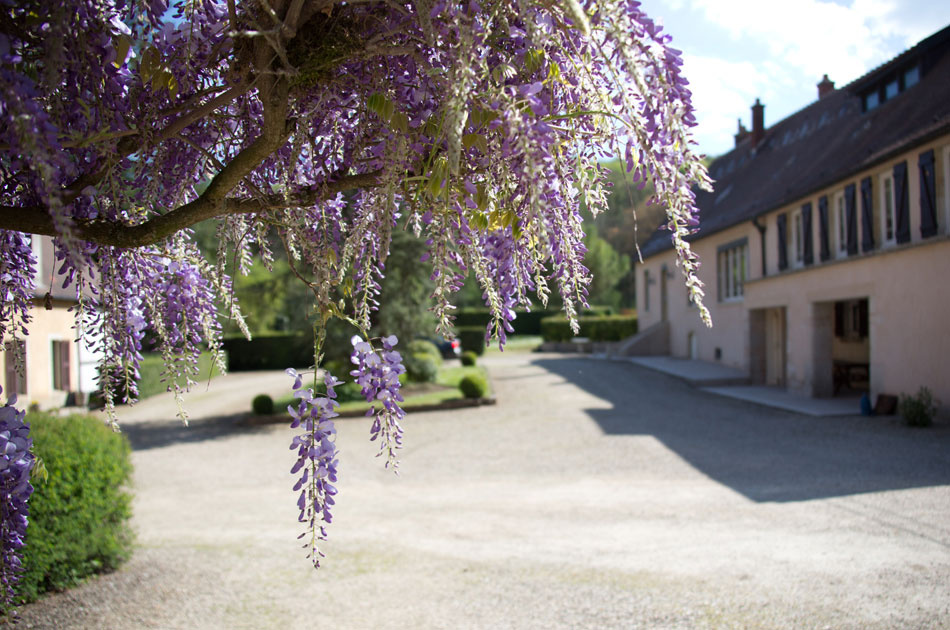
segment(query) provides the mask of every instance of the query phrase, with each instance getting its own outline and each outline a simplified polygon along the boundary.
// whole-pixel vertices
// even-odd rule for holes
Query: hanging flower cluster
[[[340,382],[327,372],[324,377],[326,396],[315,396],[313,390],[304,388],[301,374],[291,368],[286,371],[294,380],[294,396],[300,401],[295,405],[287,406],[292,419],[291,428],[303,430],[293,438],[290,449],[296,449],[298,458],[291,470],[291,474],[299,475],[293,489],[298,494],[299,521],[307,524],[308,529],[300,537],[310,537],[305,546],[315,567],[320,567],[320,558],[325,556],[318,547],[318,541],[325,540],[327,535],[325,526],[332,521],[331,509],[335,502],[338,460],[335,440],[336,430],[332,419],[338,415],[335,409],[337,405],[334,387]]]
[[[503,344],[516,308],[530,309],[556,291],[572,324],[586,301],[589,273],[583,264],[582,203],[595,214],[605,206],[603,159],[622,158],[634,184],[653,180],[693,303],[708,324],[697,260],[685,238],[697,227],[694,187],[709,187],[710,181],[690,136],[695,121],[680,54],[635,0],[540,2],[517,0],[371,0],[352,2],[225,0],[69,0],[21,0],[7,4],[0,34],[0,333],[24,334],[33,288],[33,266],[26,233],[50,235],[56,246],[58,276],[77,291],[77,331],[90,334],[101,357],[100,383],[111,418],[116,400],[134,401],[144,339],[153,332],[176,396],[192,382],[198,352],[220,345],[219,317],[227,316],[247,333],[226,272],[247,273],[256,257],[268,265],[282,249],[295,273],[312,289],[318,322],[339,317],[369,331],[394,229],[412,230],[427,243],[434,288],[432,303],[442,333],[452,336],[453,296],[469,273],[478,280],[493,318],[486,333]],[[402,363],[387,337],[380,352],[362,338],[354,345],[355,377],[375,407],[373,433],[392,468],[401,439],[398,375]],[[332,397],[301,397],[297,413],[315,424],[295,445],[307,459],[304,516],[314,524],[329,517],[332,439],[323,433],[333,408]],[[218,219],[218,260],[203,260],[189,227],[209,219]]]
[[[361,393],[367,402],[374,403],[366,415],[374,418],[371,428],[371,441],[380,440],[380,449],[377,456],[386,455],[386,467],[398,468],[397,452],[402,446],[403,431],[400,422],[406,414],[398,404],[404,400],[400,392],[399,375],[405,372],[400,353],[394,349],[399,340],[392,335],[381,339],[383,347],[382,352],[377,352],[370,343],[359,336],[353,336],[351,340],[353,347],[351,361],[357,368],[349,373],[361,387]]]
[[[16,408],[16,396],[12,395],[0,409],[0,613],[11,610],[15,596],[15,586],[22,571],[20,550],[24,545],[28,519],[28,501],[33,491],[30,479],[34,458],[31,452],[32,441],[29,436],[29,425],[25,423],[25,412]]]

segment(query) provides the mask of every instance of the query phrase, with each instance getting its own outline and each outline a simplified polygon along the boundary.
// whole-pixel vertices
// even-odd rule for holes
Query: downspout
[[[765,235],[767,226],[759,222],[759,217],[757,216],[752,219],[752,223],[757,229],[760,235],[761,259],[761,273],[763,278],[767,276],[766,269],[766,242]]]

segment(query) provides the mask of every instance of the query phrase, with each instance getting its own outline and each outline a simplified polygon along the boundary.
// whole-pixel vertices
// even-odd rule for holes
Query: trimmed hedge
[[[312,335],[292,333],[281,333],[268,335],[258,335],[249,341],[242,336],[229,336],[224,339],[223,346],[228,355],[228,363],[229,371],[273,370],[283,370],[289,367],[306,367],[314,364]]]
[[[47,481],[33,479],[34,492],[29,502],[29,523],[23,555],[24,570],[17,591],[22,602],[32,601],[45,592],[62,590],[76,584],[89,575],[114,570],[131,555],[133,537],[127,522],[131,515],[131,496],[127,490],[132,471],[129,443],[123,434],[113,432],[96,417],[80,415],[58,417],[40,412],[31,412],[26,416],[30,424],[34,452],[42,461],[48,474]]]
[[[404,363],[409,380],[414,382],[425,383],[434,382],[438,374],[439,366],[430,354],[414,354],[404,358]]]
[[[470,326],[466,327],[456,327],[456,336],[460,343],[463,352],[472,352],[479,356],[483,355],[486,347],[485,338],[485,328],[481,326]]]
[[[558,309],[538,309],[530,312],[522,311],[516,311],[516,319],[510,322],[515,332],[509,334],[532,335],[542,335],[542,320],[563,313]],[[463,308],[458,311],[454,324],[459,328],[472,327],[480,327],[483,332],[491,319],[490,311],[486,308]],[[585,311],[585,315],[609,315],[613,311],[608,307],[595,307]]]
[[[488,383],[484,376],[477,374],[473,374],[464,377],[459,383],[459,388],[465,398],[472,399],[476,399],[483,398],[488,391]]]
[[[252,401],[252,411],[257,415],[270,415],[274,413],[275,407],[273,398],[267,394],[258,394]]]
[[[416,339],[409,342],[407,348],[409,355],[417,355],[421,354],[431,357],[437,366],[441,366],[443,361],[441,353],[438,347],[432,341],[420,339]]]
[[[477,362],[477,356],[474,352],[470,351],[464,351],[460,357],[461,365],[466,366],[475,366]]]
[[[594,342],[605,342],[618,341],[638,333],[638,324],[636,316],[609,315],[611,316],[582,316],[577,319],[580,327],[579,337],[585,337]],[[542,337],[545,342],[557,342],[570,341],[574,336],[567,319],[562,316],[546,318],[542,323]]]

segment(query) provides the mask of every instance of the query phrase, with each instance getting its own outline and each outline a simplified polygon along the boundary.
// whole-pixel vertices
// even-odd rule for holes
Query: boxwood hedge
[[[582,316],[577,319],[581,329],[578,336],[587,338],[594,342],[608,342],[621,340],[637,333],[638,327],[636,316],[611,315],[607,316]],[[567,319],[562,316],[545,318],[542,322],[542,336],[545,341],[562,342],[571,340],[574,336]]]
[[[34,478],[34,492],[29,501],[29,522],[23,556],[24,570],[18,588],[19,598],[25,602],[32,601],[45,592],[62,590],[93,574],[113,570],[130,556],[132,545],[132,535],[129,525],[131,497],[128,487],[132,471],[129,443],[123,434],[111,431],[101,420],[91,416],[77,415],[59,417],[39,412],[29,412],[26,420],[30,423],[34,453],[41,459],[47,473],[46,481]]]

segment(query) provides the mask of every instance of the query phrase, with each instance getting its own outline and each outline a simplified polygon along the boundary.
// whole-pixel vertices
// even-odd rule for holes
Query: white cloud
[[[702,150],[715,154],[731,149],[737,116],[750,125],[750,107],[758,96],[766,106],[766,123],[768,127],[817,98],[816,85],[826,73],[840,88],[950,23],[950,3],[921,0],[787,0],[778,3],[759,0],[657,0],[645,0],[652,17],[667,16],[668,31],[674,36],[674,46],[684,51],[685,74],[691,83],[699,125],[695,134]]]

